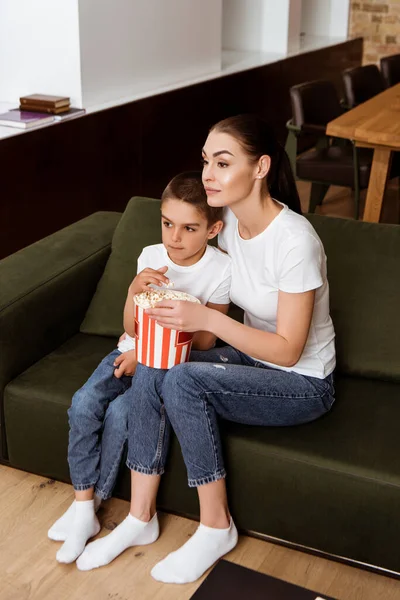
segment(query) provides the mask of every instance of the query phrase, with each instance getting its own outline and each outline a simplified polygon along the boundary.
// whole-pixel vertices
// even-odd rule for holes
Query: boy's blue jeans
[[[68,459],[72,483],[75,490],[83,490],[95,487],[96,494],[103,499],[110,498],[116,480],[127,436],[127,428],[132,377],[126,375],[119,378],[114,376],[114,359],[121,354],[117,349],[104,358],[88,380],[74,395],[72,399],[72,404],[68,412],[70,429],[69,436]]]
[[[169,370],[153,369],[139,364],[128,395],[135,397],[129,408],[128,455],[127,466],[132,470],[146,474],[161,475],[164,471],[172,426],[180,444],[187,469],[189,487],[195,487],[221,479],[226,475],[223,459],[217,417],[243,424],[261,426],[291,426],[313,421],[329,411],[334,401],[333,375],[323,380],[269,367],[228,346],[202,352],[191,352],[191,362],[176,366]]]

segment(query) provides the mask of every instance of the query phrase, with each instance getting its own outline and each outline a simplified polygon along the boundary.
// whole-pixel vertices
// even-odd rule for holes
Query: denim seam
[[[307,400],[320,398],[328,392],[323,393],[325,394],[299,395],[276,394],[274,393],[241,393],[229,391],[222,391],[218,390],[214,391],[208,390],[204,393],[207,395],[215,394],[216,395],[229,395],[251,397],[276,398],[286,399]]]
[[[218,471],[220,467],[219,466],[218,454],[216,445],[215,441],[215,437],[213,432],[211,420],[209,416],[208,409],[208,405],[206,399],[207,398],[201,398],[203,404],[205,415],[207,420],[210,437],[211,437],[214,454],[215,467],[216,471]],[[207,396],[207,393],[204,393],[205,396]]]
[[[160,417],[161,415],[160,423],[159,434],[156,453],[155,470],[159,471],[159,465],[161,460],[164,434],[165,430],[165,408],[163,403],[160,408]]]
[[[111,479],[113,482],[113,478],[116,471],[118,471],[124,449],[124,445],[122,445],[121,450],[118,454],[111,468],[103,486],[102,489],[98,488],[96,484],[95,493],[104,500],[109,498],[112,494],[112,489],[108,494],[107,491],[108,487],[107,485]]]
[[[217,481],[226,477],[226,473],[225,469],[221,469],[223,470],[216,471],[214,474],[196,479],[188,479],[188,483],[189,487],[196,487]]]
[[[126,466],[131,470],[144,474],[149,475],[163,475],[165,471],[165,469],[164,468],[152,469],[138,465],[128,460],[126,462]]]

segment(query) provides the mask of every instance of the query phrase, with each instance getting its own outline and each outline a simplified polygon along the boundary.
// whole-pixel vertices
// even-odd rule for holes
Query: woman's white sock
[[[88,540],[96,535],[100,530],[100,525],[95,513],[94,504],[94,499],[87,501],[77,501],[75,504],[75,515],[71,529],[64,543],[58,551],[56,555],[57,561],[61,563],[73,563],[83,551]]]
[[[150,522],[144,522],[129,514],[124,521],[119,524],[110,534],[89,544],[78,559],[77,564],[78,569],[85,571],[100,567],[108,564],[129,547],[140,545],[152,544],[159,537],[159,527],[157,514],[152,518]]]
[[[152,577],[157,580],[162,582],[183,584],[195,581],[205,573],[216,561],[234,548],[237,545],[238,535],[236,528],[231,518],[230,527],[226,529],[220,529],[208,527],[200,524],[194,535],[180,548],[176,551],[171,553],[164,559],[155,565],[151,572]]]
[[[76,501],[74,500],[67,510],[51,527],[48,531],[48,536],[50,540],[57,541],[65,541],[72,529],[74,523],[75,513],[75,507]],[[95,511],[97,511],[101,504],[102,500],[99,496],[95,495],[94,498],[94,503]]]

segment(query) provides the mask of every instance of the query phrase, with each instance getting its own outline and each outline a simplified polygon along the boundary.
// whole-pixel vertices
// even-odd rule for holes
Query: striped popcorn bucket
[[[136,357],[139,362],[149,367],[167,369],[181,363],[188,362],[194,333],[185,332],[164,328],[158,324],[145,313],[145,309],[134,303],[135,315],[135,325]]]

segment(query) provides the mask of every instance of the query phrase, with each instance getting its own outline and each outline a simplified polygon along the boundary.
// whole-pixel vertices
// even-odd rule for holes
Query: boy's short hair
[[[206,218],[209,227],[218,221],[223,219],[223,207],[210,207],[207,202],[207,196],[202,181],[202,173],[199,171],[188,171],[176,175],[168,184],[164,190],[161,197],[161,203],[167,200],[174,199],[189,203],[193,206]]]

